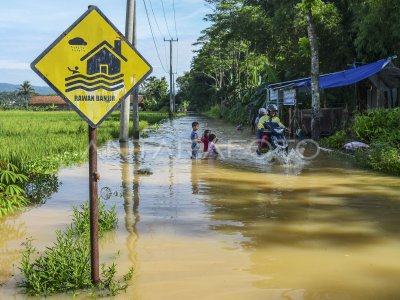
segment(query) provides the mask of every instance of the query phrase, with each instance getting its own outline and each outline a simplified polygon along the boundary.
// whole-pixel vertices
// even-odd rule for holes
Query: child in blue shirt
[[[192,142],[191,146],[192,152],[191,159],[197,159],[199,149],[199,145],[197,144],[201,143],[201,140],[199,139],[197,131],[198,131],[199,127],[199,123],[197,122],[193,122],[192,124],[192,128],[191,137],[190,137]]]

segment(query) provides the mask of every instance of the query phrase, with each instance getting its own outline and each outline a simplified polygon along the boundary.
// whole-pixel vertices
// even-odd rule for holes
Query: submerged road
[[[351,163],[336,159],[322,153],[313,160],[303,161],[293,157],[289,164],[271,163],[268,158],[254,155],[253,137],[247,131],[239,132],[231,125],[197,116],[189,116],[164,123],[139,142],[123,148],[114,140],[99,150],[100,188],[108,206],[116,204],[119,217],[119,229],[106,235],[100,242],[100,260],[106,262],[115,259],[121,274],[133,266],[135,270],[134,279],[126,294],[120,294],[115,299],[344,299],[396,299],[399,294],[400,261],[398,251],[400,247],[400,179],[355,168]],[[87,163],[59,171],[60,188],[45,204],[1,221],[0,236],[0,299],[30,299],[16,291],[16,281],[20,276],[17,268],[22,242],[28,237],[33,237],[35,246],[41,251],[55,240],[55,230],[64,228],[71,220],[71,205],[78,205],[88,199]],[[217,134],[222,154],[217,160],[190,160],[190,142],[191,122],[200,121],[200,131],[210,129]],[[55,296],[48,299],[70,299],[69,296]],[[84,294],[77,299],[86,299]]]

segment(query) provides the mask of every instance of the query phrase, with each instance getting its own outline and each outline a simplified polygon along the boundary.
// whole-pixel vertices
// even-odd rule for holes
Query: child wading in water
[[[215,158],[219,153],[218,148],[217,150],[216,144],[218,140],[215,134],[210,134],[209,136],[208,153],[208,157],[213,158]]]
[[[205,130],[203,135],[201,139],[202,143],[203,141],[204,147],[204,153],[208,152],[209,140],[209,135],[210,137],[211,130]]]
[[[192,125],[191,139],[192,143],[191,146],[192,152],[191,159],[197,159],[199,147],[198,143],[201,143],[201,141],[198,137],[198,136],[197,132],[199,128],[199,123],[197,122],[193,122]]]

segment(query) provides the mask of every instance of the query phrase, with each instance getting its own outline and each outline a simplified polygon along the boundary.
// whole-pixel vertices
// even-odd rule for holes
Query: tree
[[[191,65],[191,69],[186,78],[187,85],[184,98],[189,100],[191,109],[207,110],[212,106],[221,105],[223,117],[231,118],[233,110],[246,113],[245,107],[251,102],[258,103],[259,89],[263,89],[271,83],[296,79],[312,75],[313,79],[312,107],[313,111],[313,138],[319,139],[319,73],[328,73],[344,69],[357,58],[366,61],[393,54],[400,46],[400,28],[396,13],[400,8],[399,0],[221,0],[206,0],[212,10],[205,18],[211,26],[202,31],[202,35],[197,42],[198,49]],[[351,101],[352,93],[341,93],[341,102]],[[382,27],[381,22],[389,29],[375,30]],[[304,102],[304,108],[309,104]]]
[[[18,90],[17,95],[22,96],[24,99],[26,109],[28,109],[28,102],[30,97],[36,93],[34,89],[30,84],[29,81],[24,81],[21,85]]]
[[[143,95],[146,103],[146,107],[150,110],[158,110],[165,105],[168,100],[168,86],[165,76],[159,79],[154,76],[150,76],[149,78],[145,80],[142,86],[143,91]]]
[[[389,56],[397,54],[400,48],[400,23],[399,21],[400,1],[396,0],[358,0],[351,4],[351,9],[353,10],[355,17],[355,21],[354,25],[356,33],[356,37],[354,43],[357,53],[358,59],[366,62],[386,58]]]
[[[333,4],[329,3],[328,4],[321,0],[303,0],[297,6],[300,12],[300,15],[306,20],[308,41],[310,47],[311,65],[311,94],[312,98],[311,105],[311,136],[313,140],[318,140],[320,136],[320,79],[319,81],[320,72],[319,45],[315,22],[316,18],[319,19],[320,27],[328,27],[335,28],[338,22],[339,18],[334,16],[337,15],[337,9]]]
[[[311,111],[312,109],[311,132],[312,137],[314,140],[318,140],[320,135],[320,100],[319,67],[319,53],[317,41],[317,37],[315,31],[314,20],[312,12],[311,3],[307,9],[306,15],[308,24],[307,29],[310,43],[311,57],[311,82],[312,100],[312,104]]]

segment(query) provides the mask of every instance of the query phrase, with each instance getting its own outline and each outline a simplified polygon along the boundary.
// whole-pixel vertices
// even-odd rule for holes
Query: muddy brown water
[[[120,275],[133,265],[135,274],[127,293],[119,294],[115,299],[352,299],[400,299],[400,179],[358,169],[342,159],[333,158],[325,153],[304,163],[297,161],[284,165],[254,156],[251,148],[247,146],[253,139],[248,132],[237,132],[233,126],[195,116],[189,116],[165,123],[138,144],[130,144],[121,150],[118,141],[110,142],[99,150],[100,189],[106,187],[113,193],[106,205],[117,205],[120,226],[101,240],[100,254],[102,263],[116,259]],[[16,284],[20,277],[18,267],[22,241],[31,236],[39,252],[55,240],[55,230],[64,228],[71,220],[71,206],[80,204],[88,198],[87,164],[59,171],[60,190],[42,205],[2,220],[0,224],[0,299],[32,299],[18,292]],[[217,132],[223,156],[216,160],[190,160],[188,151],[191,123],[198,119],[202,129],[209,128]],[[70,296],[55,296],[48,299],[70,299]],[[138,174],[145,169],[151,170],[152,174]],[[87,299],[87,295],[79,295],[77,299]]]

